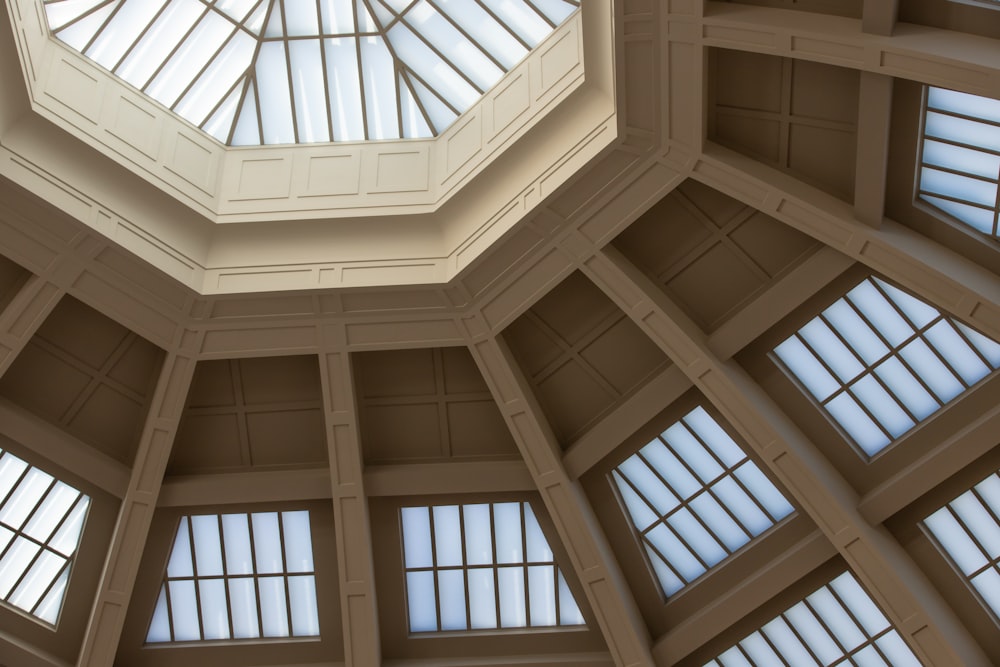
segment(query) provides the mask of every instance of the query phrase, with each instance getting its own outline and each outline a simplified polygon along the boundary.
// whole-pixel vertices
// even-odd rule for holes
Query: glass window
[[[762,667],[773,665],[891,665],[895,667],[920,667],[920,662],[851,573],[844,573],[783,612],[710,662],[705,667],[751,665]]]
[[[414,633],[581,625],[585,622],[528,501],[423,507],[403,507],[401,513],[407,604],[410,631]]]
[[[996,618],[1000,620],[1000,473],[994,473],[926,518],[923,524],[953,563],[958,571]]]
[[[67,587],[72,564],[77,551],[91,499],[78,490],[8,452],[0,449],[0,599],[53,626],[57,623]]]
[[[702,407],[698,407],[615,468],[611,475],[665,596],[673,595],[791,513],[793,509],[781,493],[737,444]]]
[[[961,222],[985,234],[998,236],[998,178],[1000,174],[1000,100],[934,87],[928,87],[925,107],[918,192],[920,198]]]
[[[319,636],[319,629],[309,513],[304,511],[183,516],[180,520],[147,636],[147,643]]]
[[[432,137],[438,135],[581,5],[579,0],[480,0],[214,0],[43,0],[49,25],[56,37],[222,142],[234,145],[278,144]]]
[[[873,456],[1000,366],[1000,345],[909,294],[878,278],[868,277],[773,350],[786,369],[822,407],[867,456]]]

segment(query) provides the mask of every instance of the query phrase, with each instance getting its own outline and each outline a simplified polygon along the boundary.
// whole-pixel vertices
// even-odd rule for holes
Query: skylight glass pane
[[[172,548],[164,581],[146,637],[147,643],[211,640],[250,639],[265,637],[306,637],[319,635],[309,515],[305,510],[288,512],[242,513],[181,517]]]
[[[873,456],[1000,366],[1000,345],[943,314],[925,302],[877,278],[869,277],[775,348],[774,353],[791,376],[803,385],[847,435],[867,456]],[[827,322],[831,323],[839,336],[831,336]],[[832,368],[839,379],[825,369]]]
[[[60,612],[71,566],[77,550],[90,499],[77,490],[8,452],[0,449],[0,599],[54,626]]]
[[[1000,472],[993,474],[924,519],[923,524],[966,581],[995,616],[1000,620]]]
[[[920,198],[961,222],[984,234],[997,235],[997,185],[1000,172],[1000,101],[936,87],[928,87],[924,121],[924,132],[918,190]]]
[[[792,507],[773,484],[748,457],[745,452],[703,408],[698,407],[616,467],[611,476],[649,557],[650,564],[664,594],[668,597],[701,576],[792,512]]]
[[[798,666],[816,664],[816,658],[824,665],[843,664],[885,664],[879,652],[891,657],[893,667],[920,666],[919,661],[875,604],[850,573],[844,573],[810,595],[725,651],[706,665],[722,665],[747,664],[759,667],[781,664]],[[735,659],[745,653],[749,660]]]
[[[554,560],[554,555],[529,504],[520,502],[401,508],[401,519],[409,628],[411,632],[453,631],[583,624],[584,620]]]

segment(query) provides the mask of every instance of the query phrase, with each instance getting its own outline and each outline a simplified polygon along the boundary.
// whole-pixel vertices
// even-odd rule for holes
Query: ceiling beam
[[[348,665],[369,666],[375,667],[381,663],[381,645],[375,587],[374,557],[367,497],[365,493],[364,464],[360,436],[352,363],[347,347],[347,332],[343,324],[325,326],[320,334],[322,345],[319,361],[335,528],[341,611],[343,625],[345,660]]]
[[[0,377],[5,373],[64,295],[65,291],[55,284],[35,275],[31,275],[0,315]]]
[[[585,591],[588,601],[616,664],[620,667],[653,667],[648,632],[605,537],[580,485],[570,477],[563,464],[561,450],[529,384],[501,335],[491,336],[488,324],[480,316],[462,320],[468,333],[470,350],[514,438],[572,563],[573,568]]]
[[[898,19],[898,8],[899,0],[864,0],[862,8],[862,30],[866,33],[877,35],[888,36],[892,35]]]
[[[990,663],[979,646],[909,556],[884,527],[869,524],[858,509],[859,498],[849,484],[767,394],[735,361],[720,360],[710,349],[705,334],[661,289],[615,248],[606,248],[584,263],[584,271],[678,365],[749,444],[826,535],[915,652],[929,665],[985,665]]]
[[[78,667],[112,667],[125,621],[132,592],[157,502],[166,468],[196,364],[195,356],[200,344],[201,335],[186,331],[181,335],[177,350],[167,354],[155,388],[140,439],[127,490],[124,496],[80,652]]]
[[[860,76],[854,197],[854,209],[857,219],[875,228],[880,227],[885,213],[885,207],[890,128],[892,111],[893,78],[888,76],[862,71]]]

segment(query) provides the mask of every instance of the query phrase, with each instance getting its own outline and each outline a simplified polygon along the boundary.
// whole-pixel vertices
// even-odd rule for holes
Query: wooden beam
[[[881,526],[872,526],[858,510],[859,498],[850,485],[754,380],[733,360],[721,360],[710,350],[705,333],[640,270],[613,247],[608,247],[584,263],[584,270],[689,377],[770,468],[801,507],[819,526],[925,665],[986,665],[990,662],[964,626],[895,539]]]
[[[462,320],[468,333],[470,350],[515,440],[571,561],[616,664],[620,667],[652,667],[653,663],[647,629],[599,524],[579,484],[570,477],[563,464],[560,448],[524,375],[503,338],[491,332],[481,316]]]
[[[258,471],[169,476],[164,478],[157,503],[157,507],[174,507],[204,505],[221,505],[254,502],[291,502],[331,498],[329,469],[310,468],[297,470]]]
[[[182,334],[178,349],[167,354],[155,389],[142,433],[126,493],[124,497],[82,646],[78,663],[78,667],[112,667],[128,609],[134,583],[150,527],[168,460],[196,363],[195,355],[200,345],[200,335],[187,331]]]
[[[896,26],[898,15],[898,8],[899,0],[864,0],[862,10],[862,31],[869,34],[887,36],[891,36]]]
[[[345,662],[349,665],[378,666],[381,662],[381,646],[375,588],[374,558],[367,498],[365,492],[363,462],[351,358],[347,348],[347,332],[344,324],[330,324],[320,334],[322,349],[319,359],[334,517],[344,640]]]
[[[860,87],[859,91],[854,203],[855,216],[862,222],[876,228],[881,226],[885,211],[885,206],[893,84],[893,77],[862,71],[860,75]]]
[[[535,485],[523,461],[504,460],[492,461],[455,461],[368,466],[364,472],[365,488],[368,496],[392,496],[482,493],[535,490]]]
[[[65,291],[55,284],[33,274],[20,289],[13,299],[0,314],[0,377],[5,373],[64,295]]]

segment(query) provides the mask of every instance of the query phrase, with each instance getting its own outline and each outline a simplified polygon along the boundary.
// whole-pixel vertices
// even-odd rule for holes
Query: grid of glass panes
[[[67,587],[71,566],[78,547],[90,501],[88,496],[7,451],[0,450],[0,599],[52,625],[57,622]]]
[[[994,473],[925,519],[923,524],[950,558],[958,570],[997,618],[1000,619],[1000,473]]]
[[[1000,204],[998,197],[998,178],[1000,174],[1000,100],[928,86],[926,103],[918,190],[920,198],[960,221],[985,234],[997,235]]]
[[[528,502],[500,503],[401,508],[408,616],[411,633],[426,632],[580,625],[585,623],[574,597],[555,561],[553,553]]]
[[[879,279],[870,276],[776,347],[774,352],[786,368],[869,457],[877,453],[1000,366],[1000,345],[911,295]]]
[[[852,574],[844,573],[808,596],[709,662],[706,666],[738,667],[784,665],[803,667],[818,665],[873,665],[899,667],[920,667],[921,663]]]
[[[181,518],[173,544],[166,571],[147,636],[148,643],[215,640],[318,636],[319,629],[309,513],[305,511],[287,511],[185,516]]]
[[[745,452],[703,408],[698,407],[612,470],[613,479],[665,596],[673,595],[792,512],[793,508]]]
[[[235,145],[275,144],[430,137],[439,134],[580,6],[577,0],[183,0],[42,0],[55,36],[224,143]]]

